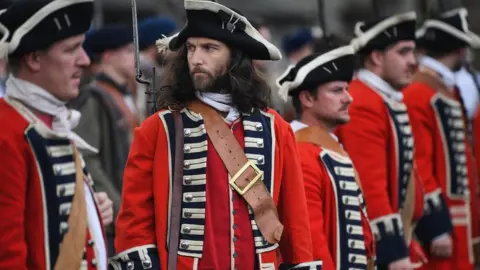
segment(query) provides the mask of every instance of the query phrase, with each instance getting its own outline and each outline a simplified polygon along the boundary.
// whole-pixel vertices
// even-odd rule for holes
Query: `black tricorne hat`
[[[375,50],[384,50],[389,46],[401,41],[408,40],[415,41],[415,35],[416,13],[412,11],[407,13],[400,14],[371,22],[359,22],[356,24],[354,32],[356,37],[352,40],[352,44],[359,53],[369,53]]]
[[[464,8],[459,8],[441,14],[434,18],[426,20],[422,26],[417,32],[417,38],[424,49],[431,50],[449,52],[459,48],[465,47],[480,48],[480,37],[469,30],[469,26],[467,18],[469,12]]]
[[[214,39],[222,42],[245,53],[252,59],[265,60],[281,60],[281,53],[276,47],[265,39],[261,35],[251,24],[245,17],[231,9],[218,3],[210,1],[192,0],[185,0],[185,7],[187,14],[187,21],[185,26],[178,34],[157,41],[157,47],[161,50],[165,49],[176,50],[180,48],[186,41],[189,37],[202,37]]]
[[[0,23],[7,28],[9,33],[7,40],[8,44],[4,44],[4,54],[12,56],[20,56],[26,53],[47,48],[56,42],[77,35],[84,33],[89,29],[93,15],[93,0],[22,0],[17,1],[13,1],[12,5],[0,16]]]
[[[286,99],[288,95],[292,96],[296,95],[301,91],[314,89],[323,84],[335,81],[341,81],[350,82],[352,79],[355,65],[354,60],[354,49],[351,45],[341,47],[320,55],[316,54],[305,57],[296,64],[289,67],[277,80],[277,84],[280,89],[280,96],[285,99]]]

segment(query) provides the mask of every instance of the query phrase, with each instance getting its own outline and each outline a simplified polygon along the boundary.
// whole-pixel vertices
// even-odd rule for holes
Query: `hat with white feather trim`
[[[159,50],[169,49],[174,51],[179,49],[190,37],[201,37],[208,38],[220,41],[243,52],[252,59],[263,60],[281,60],[281,53],[276,47],[265,39],[251,24],[246,17],[235,11],[214,1],[190,0],[185,0],[185,7],[187,15],[187,22],[183,29],[178,33],[170,37],[166,37],[157,41],[157,46]]]
[[[464,47],[470,47],[476,49],[480,49],[480,37],[471,31],[470,31],[467,17],[469,12],[464,8],[459,8],[445,12],[431,19],[426,20],[420,29],[416,32],[417,38],[425,49],[430,50],[445,51],[443,52],[453,51],[456,49]]]
[[[46,49],[56,42],[77,35],[84,33],[89,30],[93,15],[93,0],[38,0],[34,1],[28,0],[13,1],[9,8],[1,15],[0,22],[8,31],[6,41],[2,42],[2,56],[21,56],[26,53],[38,50]]]
[[[359,53],[369,53],[375,50],[384,50],[389,46],[401,41],[415,41],[415,29],[417,14],[413,11],[404,13],[370,22],[357,22],[354,29],[355,37],[351,43]]]
[[[349,45],[341,47],[320,55],[316,54],[305,57],[296,64],[289,67],[287,69],[277,80],[277,85],[280,89],[279,94],[285,101],[288,95],[292,96],[296,95],[303,90],[310,90],[316,88],[325,83],[336,81],[340,81],[351,82],[353,75],[355,66],[354,55],[355,52],[353,47]]]

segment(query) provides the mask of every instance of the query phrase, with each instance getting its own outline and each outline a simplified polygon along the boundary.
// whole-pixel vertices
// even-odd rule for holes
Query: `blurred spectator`
[[[99,150],[98,154],[90,153],[85,153],[84,157],[98,191],[106,192],[114,204],[114,216],[116,216],[120,208],[123,173],[124,167],[128,156],[133,130],[139,123],[136,113],[136,107],[129,89],[125,86],[132,80],[134,73],[134,50],[132,40],[132,32],[130,27],[118,25],[113,25],[89,32],[84,43],[85,50],[91,55],[91,59],[95,69],[95,79],[83,88],[79,97],[70,105],[82,113],[82,117],[78,126],[75,131],[90,144]],[[114,224],[106,229],[109,255],[114,255]]]
[[[293,65],[305,57],[313,54],[315,46],[314,47],[315,40],[322,37],[323,33],[321,29],[317,28],[301,28],[290,34],[285,36],[282,42],[282,48],[289,60],[289,64]]]
[[[157,17],[152,17],[144,20],[139,23],[139,48],[141,52],[139,56],[140,65],[140,69],[147,79],[151,80],[154,76],[153,69],[155,67],[155,77],[157,85],[159,85],[163,72],[163,67],[165,66],[166,58],[164,52],[159,53],[155,44],[157,40],[163,38],[163,36],[168,36],[172,35],[176,28],[176,24],[175,21],[169,18]],[[147,85],[137,84],[137,90],[135,94],[135,99],[141,121],[147,117],[148,111],[147,106],[151,106],[153,104],[147,104],[147,100],[145,92],[148,90]]]

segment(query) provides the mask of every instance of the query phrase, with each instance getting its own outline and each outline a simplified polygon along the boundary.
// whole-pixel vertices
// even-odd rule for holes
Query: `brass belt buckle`
[[[253,162],[253,161],[250,160],[246,162],[246,164],[230,179],[229,183],[240,195],[244,195],[258,180],[262,177],[263,173]],[[253,180],[244,188],[242,189],[236,185],[235,181],[249,168],[247,167],[252,167],[255,171],[257,174]]]

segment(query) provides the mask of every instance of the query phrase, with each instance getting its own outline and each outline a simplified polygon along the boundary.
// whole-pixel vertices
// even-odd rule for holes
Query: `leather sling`
[[[202,116],[207,134],[215,149],[222,160],[231,178],[229,181],[231,187],[239,193],[253,210],[255,221],[262,235],[269,243],[274,244],[279,242],[283,231],[283,226],[280,221],[278,215],[273,199],[267,189],[262,180],[262,173],[253,162],[249,161],[244,151],[232,132],[223,119],[213,108],[197,100],[189,104],[188,108],[192,111]]]
[[[56,270],[73,269],[80,269],[83,259],[83,255],[86,242],[87,230],[87,213],[85,197],[84,182],[84,175],[78,150],[73,146],[74,150],[74,154],[76,169],[75,195],[73,196],[71,211],[68,220],[68,231],[65,235],[59,249],[59,254],[56,261],[54,269]]]
[[[174,175],[172,186],[172,201],[170,221],[168,252],[168,270],[173,270],[177,269],[177,254],[179,242],[181,212],[182,194],[183,172],[184,155],[183,148],[184,143],[183,124],[180,113],[177,111],[173,111],[175,126],[175,152]]]

